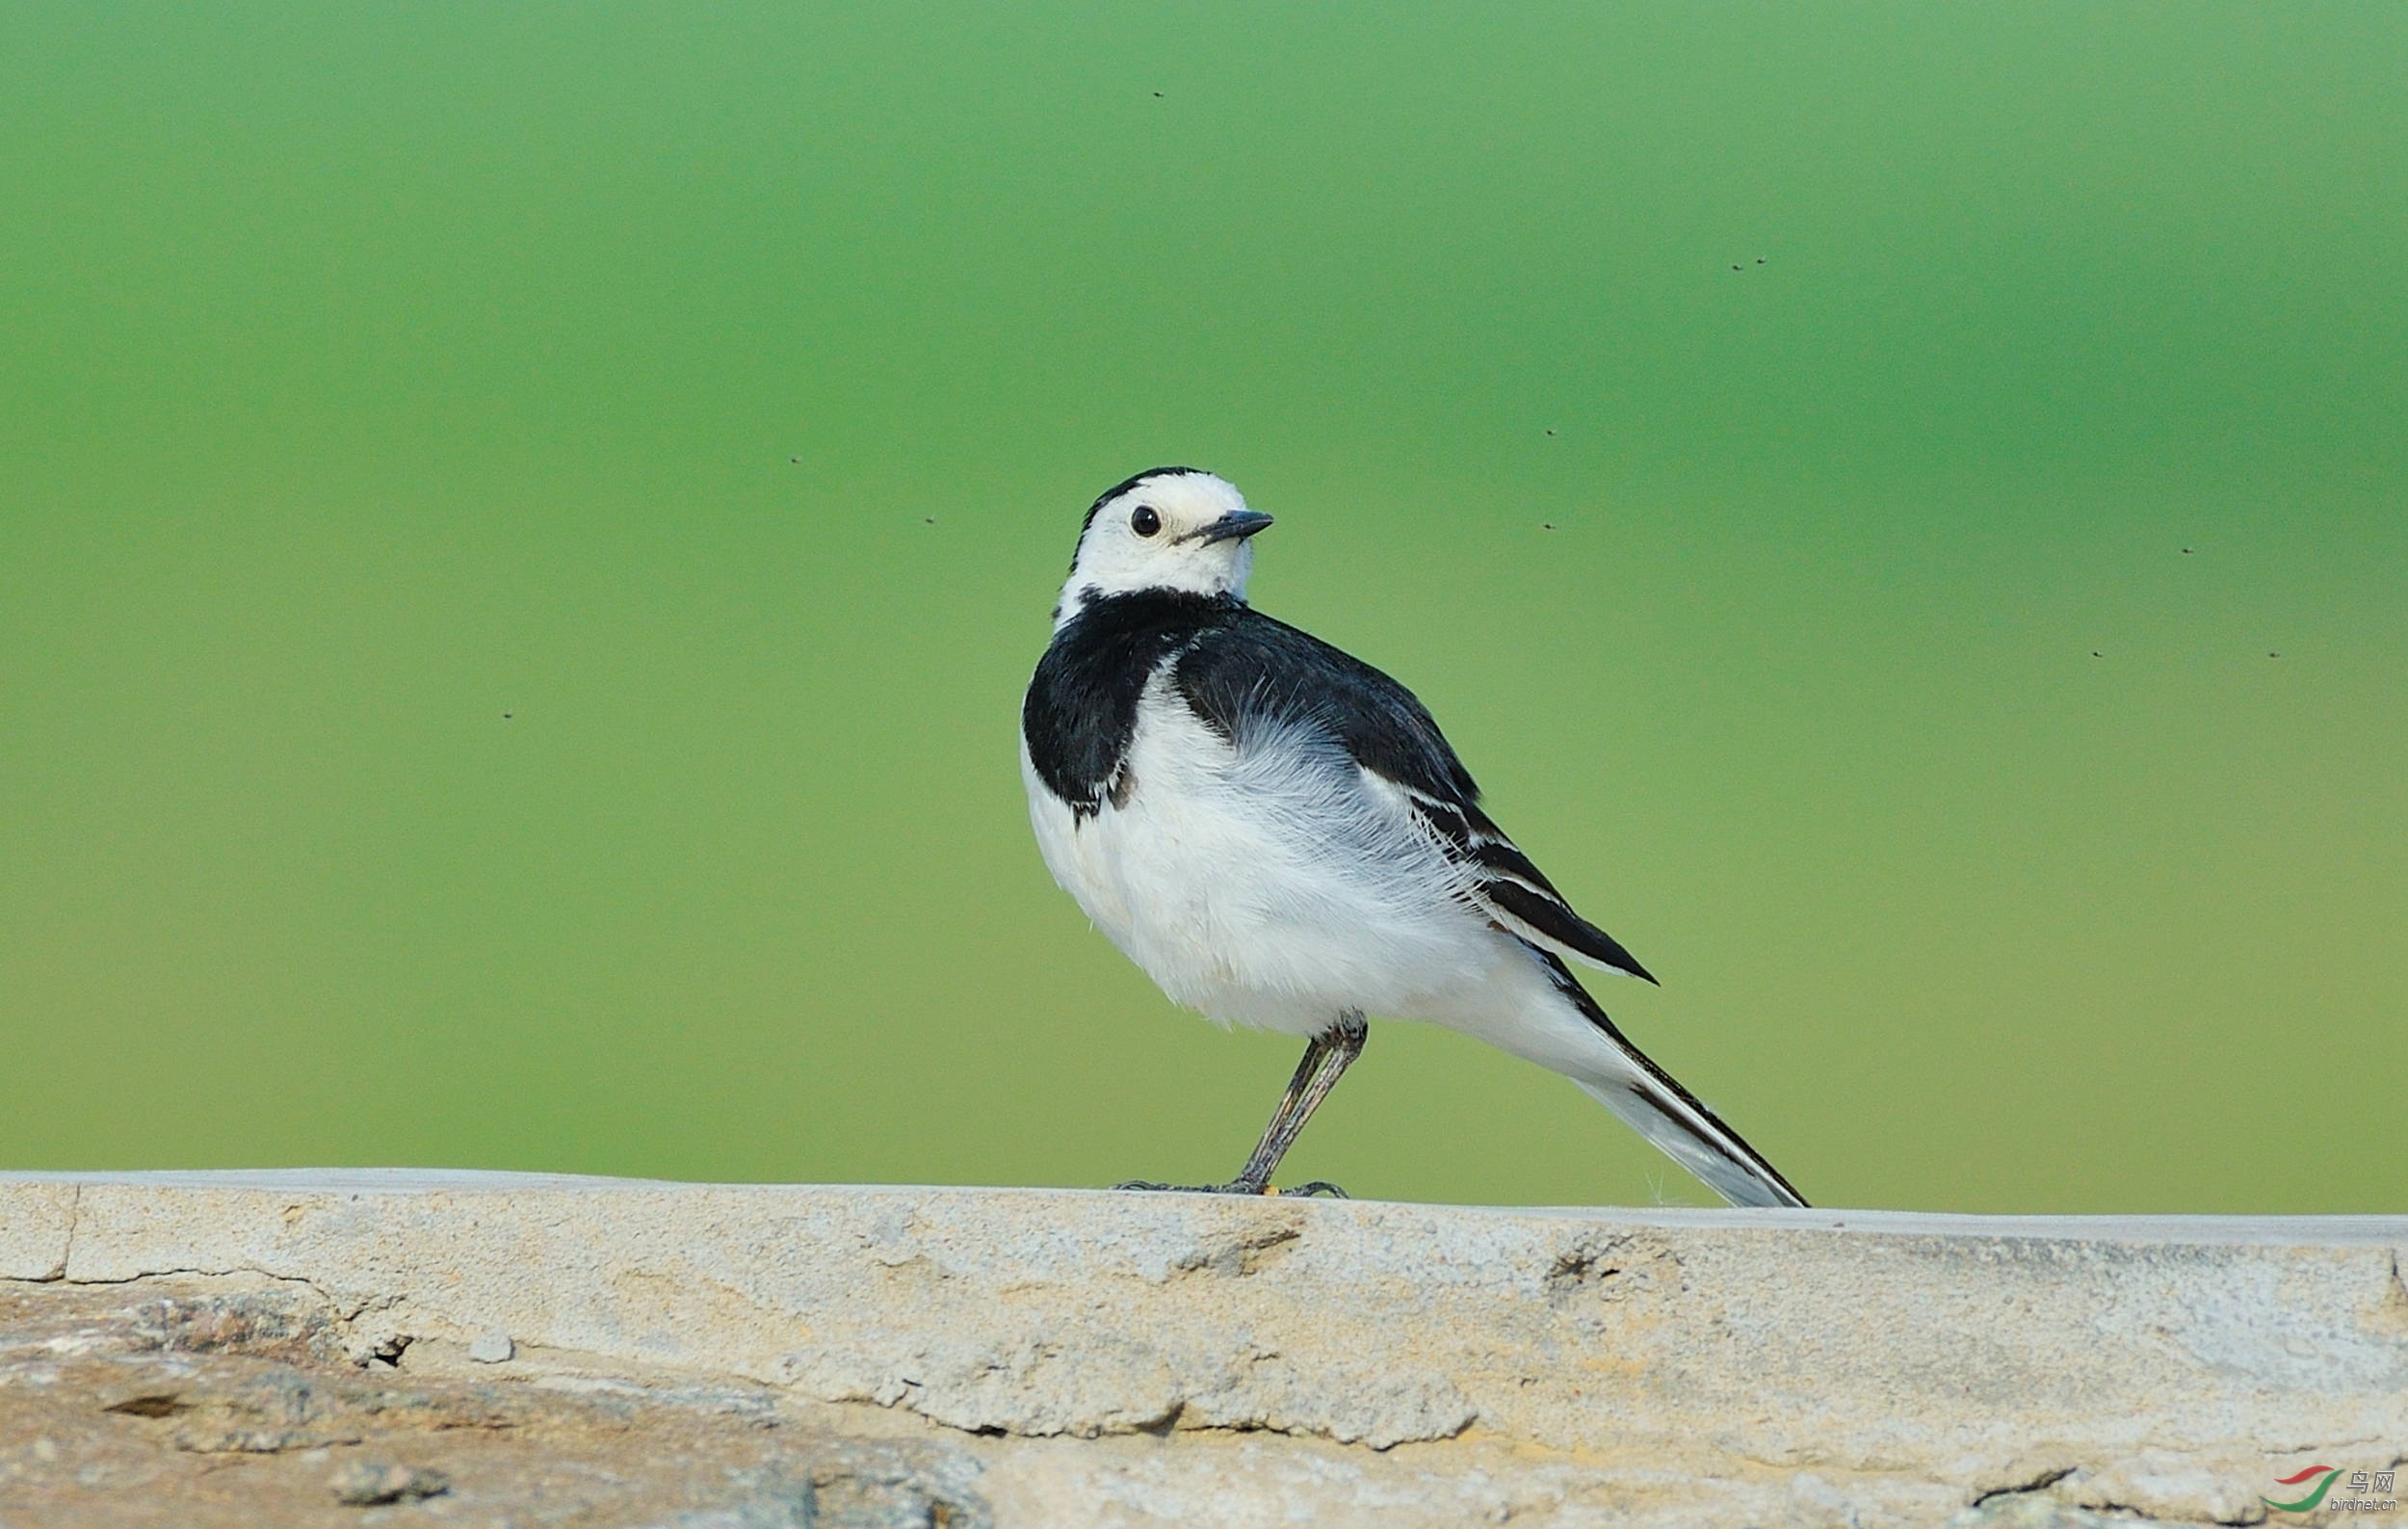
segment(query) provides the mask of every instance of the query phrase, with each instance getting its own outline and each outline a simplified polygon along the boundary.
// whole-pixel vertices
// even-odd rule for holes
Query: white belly
[[[1051,873],[1103,933],[1174,999],[1217,1019],[1309,1036],[1348,1011],[1460,1024],[1466,1004],[1506,971],[1527,982],[1528,957],[1452,893],[1454,874],[1443,854],[1413,823],[1396,788],[1363,772],[1332,742],[1309,735],[1264,741],[1241,753],[1158,686],[1145,698],[1127,763],[1134,782],[1120,807],[1108,803],[1083,821],[1044,787],[1021,751],[1036,836]]]

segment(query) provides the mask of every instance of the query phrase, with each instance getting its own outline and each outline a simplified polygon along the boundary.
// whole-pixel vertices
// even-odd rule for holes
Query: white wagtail
[[[1581,916],[1479,807],[1478,788],[1421,702],[1387,674],[1244,604],[1253,536],[1272,524],[1222,478],[1188,467],[1142,472],[1109,490],[1088,510],[1046,649],[1024,699],[1022,762],[1036,836],[1048,868],[1093,923],[1173,999],[1214,1017],[1308,1038],[1304,1058],[1244,1170],[1219,1192],[1260,1194],[1309,1117],[1365,1045],[1367,1014],[1437,1022],[1564,1074],[1734,1205],[1804,1205],[1804,1199],[1769,1163],[1624,1037],[1566,966],[1564,958],[1654,982],[1621,944]]]

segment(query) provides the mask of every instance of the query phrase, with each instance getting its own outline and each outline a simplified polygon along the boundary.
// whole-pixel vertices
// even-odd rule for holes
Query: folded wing
[[[1415,813],[1447,848],[1451,857],[1473,874],[1472,895],[1502,928],[1546,949],[1601,968],[1614,970],[1653,983],[1657,980],[1613,937],[1580,915],[1535,866],[1473,802],[1434,799],[1407,790]]]
[[[1656,981],[1617,940],[1583,917],[1479,806],[1479,788],[1417,697],[1385,673],[1296,628],[1248,609],[1179,654],[1172,679],[1192,712],[1220,734],[1243,746],[1258,728],[1309,724],[1336,737],[1361,768],[1400,788],[1419,823],[1463,874],[1459,892],[1501,928],[1538,946],[1595,966]]]

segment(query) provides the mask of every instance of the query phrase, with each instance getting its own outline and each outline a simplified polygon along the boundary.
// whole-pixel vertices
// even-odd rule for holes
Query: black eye
[[[1133,513],[1130,522],[1133,530],[1140,537],[1151,538],[1161,530],[1161,521],[1157,513],[1151,506],[1139,505]]]

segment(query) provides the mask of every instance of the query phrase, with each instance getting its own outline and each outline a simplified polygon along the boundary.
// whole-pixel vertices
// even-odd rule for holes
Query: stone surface
[[[75,1184],[54,1180],[31,1181],[0,1177],[0,1279],[38,1280],[58,1279],[64,1274],[69,1243],[74,1202],[81,1190]]]
[[[122,1285],[0,1284],[0,1523],[14,1529],[94,1526],[336,1526],[450,1521],[484,1525],[791,1526],[858,1529],[992,1522],[973,1489],[979,1463],[934,1443],[855,1437],[798,1415],[765,1388],[555,1365],[531,1384],[495,1385],[469,1372],[464,1354],[422,1353],[405,1367],[351,1364],[342,1353],[339,1311],[307,1286],[237,1276],[144,1279]]]
[[[357,1457],[339,1465],[327,1481],[337,1502],[345,1506],[363,1507],[420,1501],[450,1491],[450,1479],[440,1471]]]
[[[471,1342],[467,1350],[468,1358],[473,1361],[488,1364],[508,1363],[514,1356],[516,1346],[506,1331],[496,1329],[480,1335]]]
[[[1088,1192],[708,1186],[455,1173],[325,1173],[0,1178],[0,1274],[18,1309],[0,1331],[0,1527],[19,1529],[28,1483],[60,1479],[67,1423],[19,1423],[7,1410],[37,1393],[74,1398],[92,1438],[170,1463],[252,1462],[256,1474],[313,1454],[443,1473],[453,1490],[368,1511],[531,1523],[933,1521],[1058,1524],[1353,1522],[2085,1525],[2094,1521],[2257,1522],[2261,1489],[2309,1463],[2393,1469],[2408,1449],[2408,1219],[1981,1219],[1842,1212],[1539,1211]],[[510,1484],[530,1472],[586,1481],[600,1397],[648,1463],[609,1465],[627,1491],[557,1521],[531,1516]],[[294,1523],[334,1515],[330,1463],[295,1475]],[[76,1379],[27,1380],[75,1330],[98,1332]],[[176,1391],[151,1371],[199,1363],[252,1367]],[[473,1346],[499,1333],[516,1340],[513,1363],[471,1366]],[[30,1522],[73,1522],[74,1493],[59,1487]],[[464,1457],[480,1433],[510,1440],[518,1456]],[[712,1499],[700,1476],[742,1486]]]

